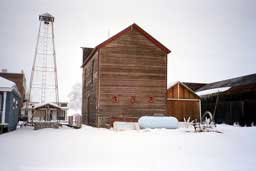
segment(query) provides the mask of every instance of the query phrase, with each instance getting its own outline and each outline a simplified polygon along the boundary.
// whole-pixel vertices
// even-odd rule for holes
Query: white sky
[[[178,80],[182,81],[201,82],[210,82],[239,76],[256,72],[256,58],[255,54],[256,44],[256,1],[252,0],[159,0],[108,0],[104,1],[94,0],[75,0],[71,1],[57,0],[1,0],[0,3],[0,69],[6,68],[11,72],[18,72],[22,69],[25,71],[28,85],[35,48],[37,32],[39,24],[38,15],[45,12],[48,12],[55,16],[55,38],[59,84],[60,100],[62,101],[67,100],[67,96],[74,84],[82,80],[80,65],[82,60],[82,55],[80,47],[85,46],[93,47],[107,39],[108,31],[113,35],[135,22],[172,51],[168,59],[168,82],[172,82]]]

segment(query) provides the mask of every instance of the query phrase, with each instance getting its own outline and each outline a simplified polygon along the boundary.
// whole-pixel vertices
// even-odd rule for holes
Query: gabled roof
[[[54,103],[47,102],[45,103],[37,104],[35,107],[35,109],[43,108],[48,106],[53,108],[62,109],[61,107]]]
[[[20,97],[20,92],[19,92],[15,83],[11,81],[0,76],[0,91],[10,92],[14,90]]]
[[[252,75],[248,75],[234,78],[225,80],[212,83],[206,85],[197,90],[197,92],[200,91],[212,89],[227,87],[233,88],[236,87],[250,85],[254,85],[252,84],[256,85],[256,74],[250,74]]]
[[[12,88],[16,86],[16,84],[14,82],[10,81],[9,80],[4,78],[0,76],[0,87],[3,88]]]
[[[115,40],[124,34],[128,32],[133,30],[134,29],[141,33],[143,35],[150,41],[162,50],[167,54],[171,52],[170,50],[154,38],[140,27],[135,23],[129,26],[125,29],[108,39],[103,42],[95,47],[88,56],[87,56],[85,61],[83,62],[82,67],[86,64],[98,49],[102,48],[108,44]]]
[[[54,17],[52,15],[46,12],[47,13],[44,13],[38,16],[49,17]]]
[[[172,88],[178,84],[182,85],[184,87],[193,94],[197,97],[200,98],[200,96],[198,95],[190,88],[182,82],[178,81],[177,81],[175,82],[174,82],[168,85],[167,87],[167,91]]]
[[[167,90],[168,90],[173,87],[179,83],[179,81],[174,81],[176,82],[172,82],[167,85]]]
[[[184,84],[192,90],[195,91],[204,86],[208,84],[204,83],[201,83],[189,82],[181,82]]]

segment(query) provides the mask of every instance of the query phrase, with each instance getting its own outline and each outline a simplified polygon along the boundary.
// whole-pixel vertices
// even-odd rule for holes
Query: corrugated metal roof
[[[249,85],[256,84],[256,74],[250,74],[252,75],[248,75],[234,78],[225,80],[212,83],[206,85],[197,90],[197,92],[210,89],[214,89],[218,88],[227,87],[233,88],[235,87]]]

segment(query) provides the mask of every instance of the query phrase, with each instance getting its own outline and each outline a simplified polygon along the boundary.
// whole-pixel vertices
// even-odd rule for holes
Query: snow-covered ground
[[[93,128],[86,126],[78,130],[66,127],[58,129],[44,129],[35,131],[30,128],[22,128],[9,133],[0,135],[0,171],[56,171],[74,171],[78,170],[89,171],[105,170],[132,171],[177,171],[181,170],[198,171],[256,171],[256,127],[238,127],[223,125],[218,125],[218,130],[224,133],[215,133],[211,132],[205,133],[196,133],[188,132],[184,129],[170,130],[163,129],[117,132],[110,130]]]

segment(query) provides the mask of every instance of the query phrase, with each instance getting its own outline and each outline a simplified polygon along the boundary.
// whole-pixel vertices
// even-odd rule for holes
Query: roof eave
[[[191,92],[193,94],[200,99],[200,96],[196,94],[193,90],[180,81],[177,81],[175,82],[170,86],[167,88],[167,91],[172,88],[178,84],[180,84],[186,88],[187,88],[187,90]]]
[[[136,29],[140,32],[148,39],[161,49],[167,54],[171,53],[171,50],[170,50],[161,43],[148,33],[135,23],[129,27],[134,27]]]
[[[82,69],[84,66],[85,65],[89,62],[87,61],[91,61],[90,60],[94,54],[99,50],[97,49],[99,48],[95,47],[90,54],[89,54],[87,58],[81,66]]]
[[[84,66],[90,59],[95,53],[97,50],[103,47],[109,43],[113,41],[119,37],[123,34],[133,29],[135,29],[141,33],[143,35],[150,41],[156,45],[159,48],[167,54],[167,56],[170,52],[171,54],[171,50],[170,50],[157,40],[148,33],[145,31],[135,23],[134,23],[123,30],[119,32],[110,38],[104,41],[95,47],[93,51],[92,51],[90,55],[88,55],[87,59],[81,66],[82,69]],[[82,46],[81,48],[83,48]]]

